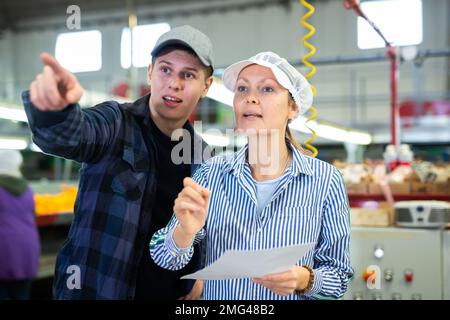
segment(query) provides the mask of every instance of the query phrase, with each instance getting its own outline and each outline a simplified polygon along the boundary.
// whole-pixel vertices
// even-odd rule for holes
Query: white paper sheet
[[[314,247],[314,243],[301,245],[255,251],[227,251],[213,263],[203,269],[191,274],[184,276],[180,279],[222,280],[225,279],[258,277],[272,273],[284,272],[291,268],[310,250]]]

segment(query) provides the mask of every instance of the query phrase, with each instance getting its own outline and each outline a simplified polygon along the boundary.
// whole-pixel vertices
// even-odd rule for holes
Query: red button
[[[375,271],[370,272],[364,271],[362,275],[362,277],[365,283],[366,282],[368,281],[370,277],[375,275]],[[374,279],[375,278],[372,278],[372,282]]]
[[[406,273],[404,274],[404,278],[406,282],[412,282],[413,280],[413,273],[411,272]]]

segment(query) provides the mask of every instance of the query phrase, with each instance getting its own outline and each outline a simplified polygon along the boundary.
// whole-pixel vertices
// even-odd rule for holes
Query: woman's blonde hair
[[[306,155],[311,155],[311,152],[310,152],[302,147],[300,143],[296,140],[291,131],[289,127],[290,122],[291,124],[292,119],[289,119],[286,128],[286,137],[285,135],[286,142],[291,144],[298,150],[302,153]],[[289,105],[293,105],[297,108],[299,108],[295,102],[291,94],[290,93],[288,94],[289,98]]]

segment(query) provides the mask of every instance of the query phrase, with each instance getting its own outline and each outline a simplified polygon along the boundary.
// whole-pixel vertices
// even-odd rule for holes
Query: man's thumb
[[[72,89],[68,90],[65,96],[66,101],[70,104],[74,104],[78,102],[80,100],[83,93],[83,92],[80,86],[78,85],[76,85],[76,87]]]

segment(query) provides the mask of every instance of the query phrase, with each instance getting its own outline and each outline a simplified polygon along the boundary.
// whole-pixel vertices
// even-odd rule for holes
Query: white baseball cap
[[[225,69],[222,78],[225,87],[234,92],[236,83],[240,72],[246,67],[252,64],[257,64],[271,69],[279,84],[288,90],[291,94],[299,110],[299,115],[304,113],[311,107],[313,100],[313,93],[309,83],[305,77],[283,58],[272,52],[261,52],[250,58],[233,64]]]

